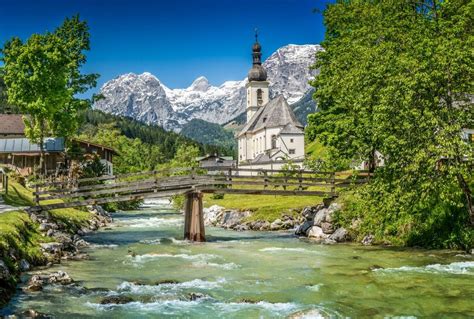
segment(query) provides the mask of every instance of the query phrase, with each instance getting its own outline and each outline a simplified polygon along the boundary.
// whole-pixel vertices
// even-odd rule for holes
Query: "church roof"
[[[258,110],[237,136],[240,136],[246,133],[257,131],[264,128],[279,127],[285,127],[289,126],[287,130],[298,133],[302,133],[303,126],[297,119],[292,109],[291,109],[283,95],[279,95],[274,99],[270,101]]]
[[[297,127],[292,123],[288,123],[280,132],[280,134],[298,134],[302,133],[301,129]]]

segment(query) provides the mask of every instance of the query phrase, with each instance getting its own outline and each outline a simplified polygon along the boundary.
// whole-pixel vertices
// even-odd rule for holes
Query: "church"
[[[242,130],[237,134],[238,144],[238,160],[239,166],[246,165],[250,165],[261,168],[265,168],[269,165],[274,168],[273,164],[283,163],[291,159],[295,164],[302,163],[305,154],[304,147],[304,127],[297,119],[293,111],[282,94],[270,100],[269,83],[267,80],[267,73],[262,65],[261,58],[261,47],[256,34],[256,41],[252,47],[253,65],[248,74],[248,82],[246,86],[247,99],[246,104],[246,124]]]

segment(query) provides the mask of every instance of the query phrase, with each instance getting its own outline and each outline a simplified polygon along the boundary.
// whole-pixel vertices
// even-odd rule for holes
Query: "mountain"
[[[227,81],[219,86],[212,86],[205,77],[199,77],[186,89],[171,89],[167,87],[156,77],[149,73],[138,74],[129,73],[118,77],[104,84],[99,92],[104,98],[94,103],[94,108],[113,114],[131,117],[143,122],[160,125],[166,129],[178,131],[188,122],[194,119],[201,119],[213,123],[222,124],[228,122],[241,114],[245,111],[246,93],[245,87],[247,79],[239,81]],[[262,64],[267,71],[271,98],[282,93],[290,104],[297,102],[304,96],[310,88],[308,82],[317,72],[309,68],[314,62],[316,52],[323,49],[318,45],[286,45],[275,52]]]

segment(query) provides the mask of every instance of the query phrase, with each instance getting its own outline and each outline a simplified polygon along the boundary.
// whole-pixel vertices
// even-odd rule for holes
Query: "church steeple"
[[[269,84],[267,81],[267,75],[266,71],[262,65],[261,58],[261,46],[258,40],[258,33],[255,29],[255,42],[252,47],[252,52],[253,64],[248,74],[247,93],[247,123],[251,119],[258,109],[260,107],[266,104],[269,100]]]
[[[258,41],[258,32],[256,28],[255,33],[255,42],[252,47],[253,66],[252,67],[248,74],[248,80],[251,81],[266,81],[267,77],[267,74],[261,63],[261,46],[259,42]]]

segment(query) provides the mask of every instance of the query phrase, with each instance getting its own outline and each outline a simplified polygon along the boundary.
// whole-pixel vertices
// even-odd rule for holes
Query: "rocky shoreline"
[[[64,222],[53,218],[48,214],[37,215],[35,214],[30,214],[30,219],[37,227],[42,236],[53,241],[41,243],[39,247],[31,247],[40,249],[42,257],[37,259],[28,261],[20,256],[20,252],[14,248],[10,248],[9,251],[0,252],[0,308],[7,303],[16,291],[20,276],[22,272],[30,271],[35,267],[41,268],[38,272],[34,273],[22,289],[26,292],[36,292],[42,290],[44,285],[53,283],[65,285],[74,282],[67,273],[61,271],[53,273],[48,273],[44,270],[56,264],[60,264],[62,260],[84,260],[90,257],[81,252],[81,248],[85,247],[89,245],[82,237],[86,234],[97,230],[102,227],[105,227],[113,221],[111,215],[100,206],[88,206],[88,210],[91,214],[91,218],[83,225],[67,224]],[[44,316],[33,311],[29,311],[28,313],[20,314],[20,317],[29,317],[40,318]]]
[[[341,227],[337,227],[334,221],[334,214],[341,209],[341,205],[337,203],[333,203],[329,205],[320,204],[315,206],[306,206],[298,216],[291,216],[287,214],[282,214],[282,217],[271,222],[262,220],[250,221],[247,219],[253,213],[249,211],[244,211],[230,210],[220,206],[214,205],[208,208],[204,208],[204,219],[205,225],[218,227],[240,231],[254,230],[259,231],[271,231],[294,230],[296,236],[304,237],[327,244],[350,241],[352,240],[347,229]]]

